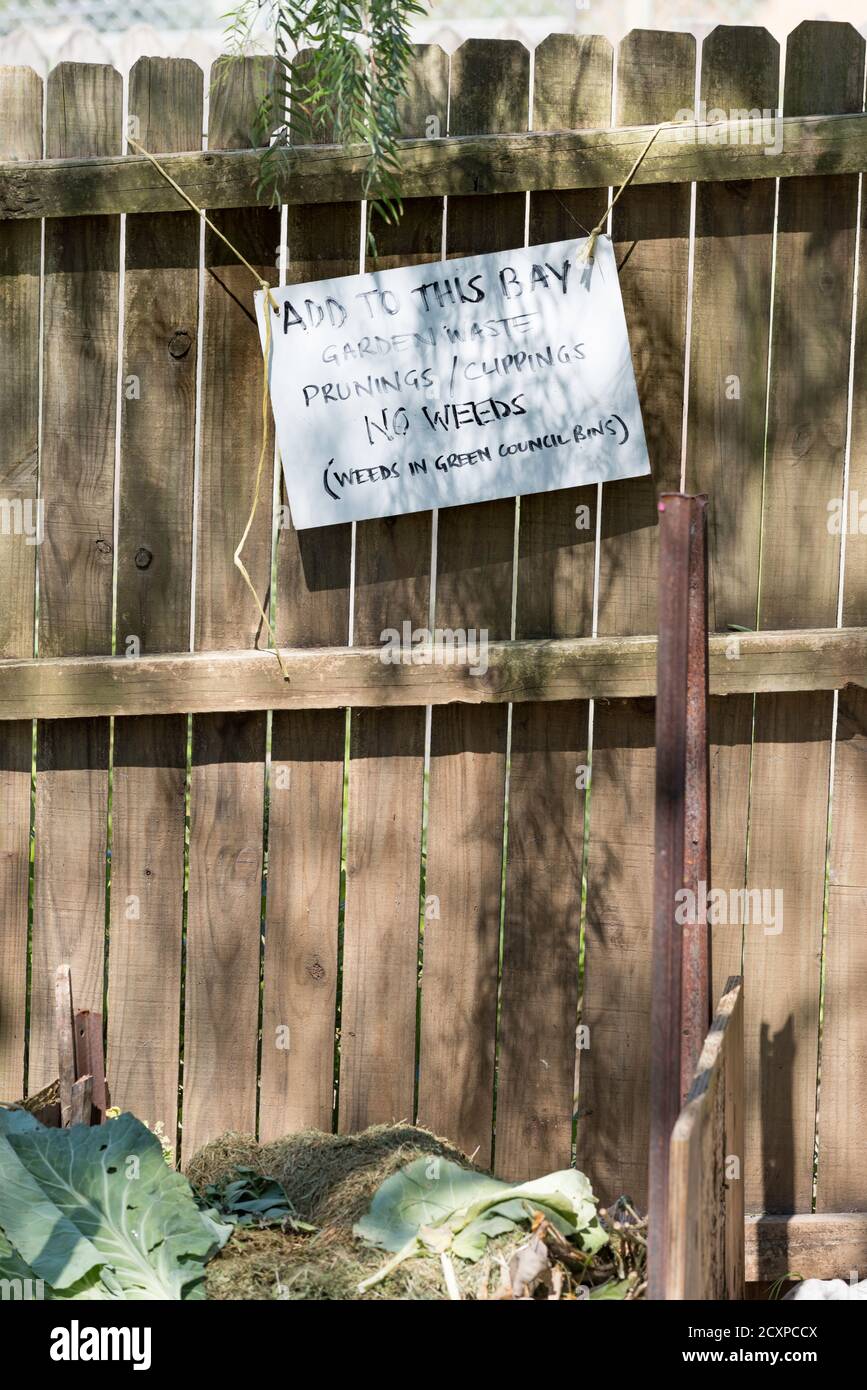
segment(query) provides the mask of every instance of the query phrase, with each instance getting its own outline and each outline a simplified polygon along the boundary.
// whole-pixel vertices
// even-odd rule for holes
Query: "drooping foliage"
[[[400,216],[401,204],[397,142],[400,137],[400,110],[412,48],[410,26],[414,17],[425,13],[425,6],[416,0],[244,0],[227,16],[230,56],[249,52],[252,33],[268,28],[274,33],[275,79],[259,107],[256,137],[263,149],[259,190],[275,198],[279,191],[286,147],[324,139],[346,146],[364,144],[371,150],[362,192],[385,221],[394,222]]]

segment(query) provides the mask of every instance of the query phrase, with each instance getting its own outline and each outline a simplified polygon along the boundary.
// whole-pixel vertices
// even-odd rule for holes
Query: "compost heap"
[[[624,1198],[599,1216],[610,1239],[592,1258],[582,1255],[539,1216],[530,1227],[490,1240],[483,1258],[472,1264],[457,1258],[444,1262],[436,1251],[426,1251],[406,1261],[362,1294],[357,1286],[381,1270],[389,1257],[353,1235],[353,1227],[368,1211],[375,1194],[385,1180],[416,1159],[432,1155],[471,1169],[475,1167],[456,1147],[421,1128],[405,1125],[376,1126],[356,1135],[340,1136],[309,1130],[261,1146],[251,1137],[229,1132],[198,1151],[186,1167],[187,1177],[200,1194],[211,1193],[250,1170],[281,1184],[295,1219],[277,1226],[239,1225],[221,1253],[206,1267],[208,1299],[250,1300],[421,1299],[578,1298],[595,1297],[636,1298],[643,1294],[646,1230]]]

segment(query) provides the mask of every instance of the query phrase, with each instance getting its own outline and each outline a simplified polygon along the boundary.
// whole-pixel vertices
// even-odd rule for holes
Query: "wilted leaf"
[[[397,1254],[381,1271],[359,1287],[368,1287],[398,1264],[433,1243],[428,1228],[443,1228],[450,1233],[450,1252],[471,1263],[481,1257],[489,1239],[529,1224],[535,1212],[541,1212],[561,1234],[572,1239],[580,1250],[591,1255],[608,1241],[597,1218],[595,1199],[587,1177],[575,1170],[564,1170],[516,1187],[442,1159],[418,1158],[385,1180],[377,1190],[369,1210],[353,1228],[355,1234],[370,1244]]]

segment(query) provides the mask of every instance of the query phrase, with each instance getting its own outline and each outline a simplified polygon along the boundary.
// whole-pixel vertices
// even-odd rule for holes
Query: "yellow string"
[[[148,159],[166,181],[251,273],[264,293],[265,341],[263,364],[263,381],[261,411],[262,428],[261,445],[256,476],[253,501],[248,519],[241,538],[233,554],[233,560],[253,597],[260,615],[274,644],[273,649],[284,679],[289,683],[290,675],[278,645],[276,635],[242,559],[241,555],[254,521],[260,498],[261,485],[268,445],[268,374],[272,337],[270,308],[279,314],[279,307],[273,295],[271,286],[197,205],[152,154],[136,141],[128,136],[128,143]]]
[[[593,262],[596,244],[597,240],[604,230],[607,219],[621,195],[629,185],[657,136],[667,123],[662,123],[655,128],[611,202],[599,221],[590,233],[581,258],[589,263]]]

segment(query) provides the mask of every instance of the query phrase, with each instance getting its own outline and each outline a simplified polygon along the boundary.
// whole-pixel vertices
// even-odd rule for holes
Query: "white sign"
[[[600,236],[592,264],[582,259],[584,239],[285,287],[273,290],[270,390],[292,518],[297,529],[557,489],[647,474],[650,470],[613,250],[609,239]],[[264,349],[264,295],[260,290],[255,299]]]

